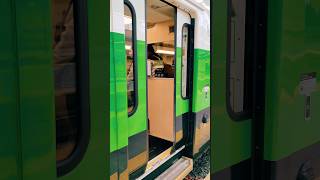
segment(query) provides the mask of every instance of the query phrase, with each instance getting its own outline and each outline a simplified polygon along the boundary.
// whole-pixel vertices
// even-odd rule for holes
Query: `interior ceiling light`
[[[132,18],[128,16],[124,16],[124,23],[125,25],[132,24]]]
[[[157,50],[156,53],[161,54],[174,55],[174,51],[162,50]]]
[[[125,49],[127,50],[131,50],[129,49],[133,48],[129,45],[125,45]]]

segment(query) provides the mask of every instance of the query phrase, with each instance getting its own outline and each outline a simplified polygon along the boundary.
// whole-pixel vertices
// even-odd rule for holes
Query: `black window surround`
[[[74,18],[75,49],[76,53],[75,58],[77,59],[77,63],[76,68],[78,72],[76,76],[77,82],[78,95],[80,104],[79,111],[80,112],[79,127],[78,125],[79,130],[76,147],[72,153],[67,159],[57,162],[57,176],[59,177],[65,175],[71,171],[80,163],[84,156],[88,146],[90,138],[90,110],[89,87],[89,63],[88,40],[88,29],[87,6],[87,0],[78,0],[74,1],[73,0]]]
[[[231,103],[231,90],[230,82],[232,70],[231,67],[232,57],[232,41],[235,42],[236,40],[232,35],[232,17],[236,16],[236,10],[232,7],[233,0],[228,0],[227,23],[227,46],[226,81],[226,108],[228,113],[232,120],[236,121],[249,120],[252,116],[252,108],[253,76],[252,78],[253,70],[253,55],[252,51],[253,41],[252,35],[253,31],[253,16],[252,18],[253,10],[251,7],[251,0],[244,0],[241,2],[245,3],[246,9],[245,13],[243,14],[245,19],[245,24],[242,25],[245,27],[244,37],[242,37],[244,42],[244,46],[243,78],[243,106],[242,111],[235,112]]]
[[[136,26],[136,13],[134,7],[130,2],[129,0],[125,0],[124,2],[124,6],[125,5],[130,9],[132,17],[132,43],[133,57],[134,65],[133,63],[134,83],[134,92],[135,100],[133,109],[129,112],[128,113],[128,117],[132,116],[136,111],[138,106],[138,78],[137,71],[138,73],[137,57],[137,53],[136,49],[137,45]]]

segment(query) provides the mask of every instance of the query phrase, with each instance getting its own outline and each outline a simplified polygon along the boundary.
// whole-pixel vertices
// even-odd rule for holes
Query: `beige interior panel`
[[[148,44],[156,43],[169,42],[173,41],[174,39],[174,32],[170,33],[169,30],[171,26],[174,26],[174,21],[170,21],[172,20],[164,22],[163,22],[155,24],[153,28],[148,29],[147,34],[147,38]]]
[[[149,117],[150,135],[167,140],[173,142],[174,140],[174,125],[173,121],[174,111],[174,78],[148,78],[148,111]]]

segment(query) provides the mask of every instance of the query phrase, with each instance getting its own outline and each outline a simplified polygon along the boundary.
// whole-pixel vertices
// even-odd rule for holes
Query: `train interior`
[[[165,3],[158,0],[148,0],[147,3],[147,74],[148,108],[148,119],[149,141],[149,162],[153,161],[170,154],[171,150],[173,146],[175,137],[174,128],[174,98],[175,86],[174,82],[175,74],[175,64],[174,60],[175,50],[175,8]]]

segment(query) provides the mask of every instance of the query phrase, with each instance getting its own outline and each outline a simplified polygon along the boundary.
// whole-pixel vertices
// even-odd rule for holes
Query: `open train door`
[[[191,51],[191,18],[189,14],[181,10],[174,5],[160,0],[147,0],[147,47],[148,75],[147,79],[148,93],[148,109],[149,131],[149,162],[147,167],[147,171],[153,169],[158,164],[167,160],[172,154],[181,152],[185,148],[183,139],[184,135],[183,130],[183,119],[187,120],[190,110],[191,95],[189,90],[191,83],[190,69]]]
[[[175,137],[176,149],[185,146],[185,154],[190,157],[199,155],[202,151],[208,147],[210,138],[210,90],[209,86],[210,72],[210,63],[209,59],[210,55],[208,44],[209,40],[206,23],[208,23],[206,13],[202,10],[196,11],[193,9],[188,12],[183,8],[177,8],[176,47],[176,108],[175,131]],[[200,27],[201,25],[205,27],[195,29],[195,27]],[[191,12],[198,15],[192,16]]]
[[[193,35],[193,26],[191,20],[191,16],[186,12],[180,9],[177,9],[176,22],[176,52],[175,56],[176,62],[175,67],[176,71],[175,82],[175,123],[174,121],[175,127],[175,149],[178,149],[184,146],[188,142],[187,137],[191,135],[187,132],[186,126],[191,123],[186,121],[193,119],[191,118],[192,102],[192,79],[193,53],[193,44],[194,40]]]

